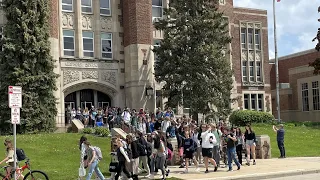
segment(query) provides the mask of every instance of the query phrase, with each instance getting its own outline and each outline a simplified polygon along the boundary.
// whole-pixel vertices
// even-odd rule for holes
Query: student
[[[245,136],[244,134],[246,147],[247,155],[247,163],[246,163],[249,167],[250,165],[250,152],[252,153],[253,163],[253,165],[256,165],[256,159],[255,161],[256,157],[255,151],[256,143],[255,145],[256,139],[255,133],[252,129],[250,125],[247,125],[246,127]]]
[[[227,149],[228,163],[228,167],[229,167],[228,171],[233,171],[232,166],[232,161],[233,159],[238,168],[236,169],[239,170],[240,170],[240,165],[237,159],[236,158],[236,145],[237,137],[232,133],[234,132],[226,128],[223,130],[225,131],[224,133],[228,135],[226,136],[225,137],[225,141],[227,144]]]
[[[99,162],[98,158],[96,154],[96,152],[92,146],[91,146],[90,142],[86,141],[84,143],[86,150],[88,161],[88,165],[89,169],[88,174],[86,180],[91,180],[92,175],[94,171],[100,179],[100,180],[104,180],[104,177],[100,170],[98,166]]]
[[[202,154],[204,158],[205,167],[206,169],[205,173],[208,173],[208,163],[209,161],[213,164],[215,168],[214,167],[214,172],[216,172],[218,168],[216,161],[212,158],[213,156],[213,151],[214,143],[216,143],[216,139],[214,135],[215,134],[209,133],[211,132],[211,128],[210,125],[206,125],[206,131],[201,133],[202,145]]]
[[[115,180],[118,180],[122,172],[126,175],[129,180],[133,180],[132,179],[129,172],[126,167],[126,162],[130,163],[130,160],[123,146],[123,144],[120,139],[118,139],[116,140],[117,150],[118,162],[119,162],[116,175],[115,178]]]
[[[195,165],[196,165],[196,170],[197,172],[201,171],[199,169],[197,160],[194,157],[194,152],[195,152],[197,147],[196,142],[194,142],[192,138],[190,136],[190,132],[188,131],[186,131],[185,134],[186,137],[185,138],[183,141],[184,156],[186,169],[185,169],[184,173],[188,173],[189,161],[189,160],[193,160]]]
[[[10,139],[6,139],[4,143],[4,144],[6,147],[6,156],[1,162],[0,160],[0,165],[5,162],[7,163],[9,167],[6,170],[6,175],[10,174],[12,170],[14,167],[14,149],[12,141]],[[24,176],[21,174],[19,178],[20,179],[24,179]]]
[[[279,130],[277,127],[273,126],[273,130],[277,133],[277,142],[280,153],[280,157],[278,158],[286,158],[285,151],[284,142],[284,138],[285,132],[283,124],[280,124],[279,126]]]

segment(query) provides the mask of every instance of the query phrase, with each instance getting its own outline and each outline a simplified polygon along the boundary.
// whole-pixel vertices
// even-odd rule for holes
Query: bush
[[[97,135],[101,135],[105,128],[101,127],[95,127],[94,130],[94,134]]]
[[[84,128],[82,131],[82,133],[87,134],[92,134],[93,133],[93,129],[91,128]]]
[[[235,111],[230,115],[229,120],[233,125],[240,126],[244,126],[248,124],[257,123],[272,123],[274,120],[274,118],[272,114],[266,112],[247,110],[237,110],[239,111]]]

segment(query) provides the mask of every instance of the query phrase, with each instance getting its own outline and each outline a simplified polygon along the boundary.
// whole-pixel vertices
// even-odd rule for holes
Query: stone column
[[[94,100],[93,105],[97,108],[101,108],[99,107],[98,106],[98,94],[96,90],[93,90]]]
[[[75,103],[76,108],[80,106],[81,106],[81,96],[80,98],[81,94],[80,96],[80,91],[76,91],[76,105]]]
[[[154,109],[155,104],[154,101],[155,98],[148,98],[146,95],[146,88],[150,87],[154,88],[153,84],[154,80],[154,75],[153,77],[154,69],[153,54],[151,49],[152,41],[152,32],[153,28],[152,21],[152,2],[149,0],[124,0],[123,3],[123,18],[124,40],[125,66],[125,81],[126,105],[131,108],[139,109],[148,107],[150,109]]]

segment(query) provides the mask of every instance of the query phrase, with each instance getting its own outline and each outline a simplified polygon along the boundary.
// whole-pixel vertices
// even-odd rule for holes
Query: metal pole
[[[17,176],[16,171],[17,167],[15,166],[17,166],[17,162],[16,149],[16,124],[13,124],[13,129],[14,143],[14,179],[17,179],[16,176],[17,178],[16,174]]]
[[[279,89],[280,91],[279,82],[279,69],[278,58],[277,41],[276,24],[276,0],[273,0],[273,10],[274,28],[274,39],[275,57],[275,62],[276,80],[276,92],[277,110],[277,114],[278,122],[281,122],[280,111],[280,102]]]

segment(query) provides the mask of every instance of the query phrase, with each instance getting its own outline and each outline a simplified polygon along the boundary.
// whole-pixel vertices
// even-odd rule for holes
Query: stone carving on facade
[[[99,78],[98,71],[83,71],[82,74],[82,79],[98,79]]]
[[[73,70],[65,70],[67,71],[63,71],[63,79],[64,85],[66,85],[73,82],[78,81],[80,80],[79,71]]]
[[[270,112],[270,101],[269,96],[267,96],[265,97],[266,107],[266,111],[269,112]]]
[[[250,61],[254,61],[254,52],[253,51],[249,51],[249,55],[248,58]]]
[[[66,68],[79,68],[94,69],[98,69],[96,68],[103,69],[117,69],[117,67],[115,63],[105,63],[89,62],[72,61],[62,61],[61,63],[61,67]]]
[[[262,28],[261,27],[261,24],[255,24],[255,28],[258,29]]]
[[[238,106],[240,109],[241,111],[243,108],[242,95],[241,95],[237,97],[237,100]]]
[[[105,17],[101,17],[100,19],[101,25],[101,29],[104,31],[111,32],[112,30],[112,19],[110,18]]]
[[[253,28],[255,26],[253,24],[249,23],[248,26],[248,28]]]
[[[74,14],[68,13],[63,13],[62,16],[62,24],[63,28],[73,28],[74,24]]]
[[[241,54],[241,59],[247,61],[245,60],[249,60],[247,58],[247,51],[245,50],[243,50]]]
[[[87,15],[83,15],[82,18],[82,25],[83,29],[90,30],[92,29],[92,20],[93,18],[92,17]]]
[[[257,61],[261,61],[261,52],[256,52],[255,57],[256,62]]]
[[[116,72],[112,71],[105,71],[101,73],[101,77],[102,81],[108,82],[109,83],[115,86],[116,86],[116,81],[117,83],[116,78],[116,74],[117,76]]]
[[[241,27],[246,27],[246,23],[241,23]]]
[[[260,87],[264,86],[264,82],[243,82],[242,85],[245,86],[256,86]]]

